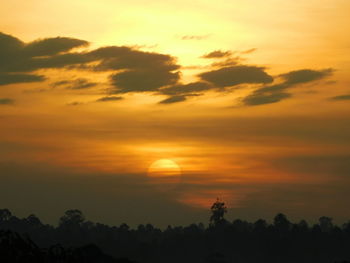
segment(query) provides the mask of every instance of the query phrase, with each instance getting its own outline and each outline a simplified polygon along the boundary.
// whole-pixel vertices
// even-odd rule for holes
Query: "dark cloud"
[[[285,91],[288,89],[296,86],[300,84],[306,83],[322,79],[328,76],[332,73],[332,69],[319,70],[303,69],[280,75],[280,76],[284,81],[281,83],[273,85],[265,86],[254,91],[253,93],[242,99],[243,105],[258,105],[276,103],[280,101],[291,97],[293,95]],[[244,66],[240,66],[226,67],[209,72],[203,73],[198,76],[205,80],[211,82],[220,87],[232,86],[245,83],[265,83],[272,82],[273,78],[266,73],[265,73],[263,68],[252,66]],[[216,86],[208,84],[208,82],[196,82],[188,84],[179,84],[159,90],[164,94],[174,96],[165,100],[166,103],[172,103],[182,101],[177,96],[189,94],[195,92],[199,92],[217,88]]]
[[[228,51],[214,50],[216,51],[213,51],[209,53],[202,56],[202,58],[209,58],[207,59],[215,58],[219,58],[228,57],[232,55],[232,52]]]
[[[28,58],[24,57],[14,58],[8,63],[4,63],[0,62],[0,71],[5,72],[11,73],[18,72],[32,72],[40,69],[59,68],[63,68],[67,66],[86,63],[90,62],[88,58],[82,54],[76,53],[66,53],[68,54],[56,55],[49,57]]]
[[[253,48],[240,52],[242,54],[249,54],[254,52],[258,49],[256,48]]]
[[[214,51],[209,53],[202,56],[202,58],[211,59],[219,59],[219,61],[217,61],[211,64],[211,67],[215,67],[220,68],[236,66],[242,59],[238,56],[233,57],[233,54],[237,52],[226,51],[216,50]]]
[[[233,66],[237,65],[240,60],[240,58],[238,57],[230,58],[230,57],[226,59],[221,61],[215,62],[211,64],[211,67],[218,67],[220,68]]]
[[[59,37],[55,38],[49,38],[32,42],[27,44],[12,36],[0,32],[0,73],[6,73],[31,72],[39,69],[50,68],[60,68],[65,66],[74,64],[85,63],[89,61],[89,58],[82,53],[72,53],[60,54],[63,52],[69,51],[73,48],[88,45],[87,41],[70,38],[63,38]],[[37,80],[31,78],[31,81],[41,81],[41,79]]]
[[[233,52],[227,51],[215,50],[203,56],[203,58],[218,58],[219,60],[210,66],[217,69],[199,74],[200,81],[187,84],[179,84],[180,76],[179,67],[175,58],[169,55],[152,52],[146,52],[138,50],[134,47],[118,46],[107,46],[90,51],[72,52],[74,48],[84,47],[88,45],[87,41],[73,38],[63,37],[47,38],[25,43],[17,38],[0,32],[0,85],[44,81],[45,77],[34,73],[41,69],[75,68],[82,70],[112,72],[109,78],[111,86],[110,94],[118,94],[132,92],[155,92],[171,96],[161,103],[172,103],[186,100],[186,96],[199,95],[198,93],[213,89],[219,89],[225,87],[230,87],[242,84],[265,84],[265,86],[258,89],[242,100],[245,105],[257,105],[277,102],[292,96],[285,90],[302,84],[320,80],[332,74],[332,69],[317,70],[305,69],[293,71],[279,75],[281,83],[270,85],[266,85],[273,82],[273,78],[267,73],[263,67],[236,64],[240,61],[240,57],[232,57]],[[54,87],[62,86],[68,89],[85,89],[93,87],[98,83],[79,78],[75,80],[65,80],[54,83]],[[209,36],[183,36],[182,39],[201,39]],[[245,54],[255,51],[251,49],[239,53]],[[347,97],[338,96],[335,100],[347,99]]]
[[[144,52],[132,49],[128,47],[103,47],[89,53],[88,56],[100,61],[98,65],[94,67],[94,70],[126,70],[124,71],[110,75],[111,83],[114,87],[112,91],[114,93],[141,92],[153,92],[164,86],[175,84],[180,79],[179,72],[173,72],[179,68],[174,57],[167,55],[150,52]]]
[[[11,74],[1,73],[0,71],[0,85],[6,85],[16,83],[21,83],[36,82],[40,82],[45,80],[45,77],[41,75],[25,74]]]
[[[52,86],[55,87],[63,86],[68,84],[71,82],[68,80],[61,80],[63,81],[59,81],[52,83]]]
[[[93,87],[97,85],[99,83],[91,82],[89,80],[82,78],[78,78],[80,79],[70,80],[64,80],[53,83],[53,87],[60,87],[62,86],[67,89],[74,89],[72,90],[79,89],[85,89]]]
[[[184,84],[180,84],[168,87],[160,90],[160,91],[162,94],[171,95],[180,95],[187,94],[209,90],[215,88],[214,86],[208,83],[204,82],[192,82],[194,83]]]
[[[291,97],[291,94],[287,93],[279,92],[274,92],[272,93],[254,93],[248,96],[243,99],[243,103],[246,105],[258,105],[275,103],[287,98]]]
[[[20,56],[21,51],[23,48],[25,44],[23,42],[16,38],[10,35],[5,34],[0,32],[0,59],[1,57],[0,64],[0,70],[3,65],[3,64],[10,63],[11,63],[13,59]]]
[[[346,100],[350,100],[350,94],[344,94],[346,95],[341,95],[333,97],[330,99],[333,100],[339,101]]]
[[[0,105],[7,105],[15,103],[14,102],[14,100],[9,98],[0,98]]]
[[[84,104],[82,102],[74,101],[75,102],[68,103],[65,105],[72,106],[76,106]]]
[[[105,96],[107,97],[103,97],[96,100],[96,102],[105,102],[114,101],[118,101],[123,99],[123,97],[117,96]]]
[[[198,75],[202,80],[208,81],[220,87],[226,87],[233,86],[246,83],[256,84],[263,83],[263,84],[272,82],[273,78],[264,71],[264,68],[260,67],[252,66],[241,65],[237,66],[225,67],[220,69],[202,73]]]
[[[301,70],[291,71],[291,72],[284,74],[280,75],[284,80],[285,84],[290,86],[292,85],[305,83],[322,79],[332,74],[333,70],[334,69],[315,70],[307,69],[303,69]]]
[[[144,52],[128,47],[110,46],[96,49],[89,52],[69,52],[74,48],[88,45],[87,41],[77,39],[60,37],[54,38],[48,38],[28,43],[27,44],[12,36],[0,33],[0,72],[1,76],[0,85],[23,82],[43,81],[44,77],[35,75],[23,74],[23,72],[33,72],[40,69],[72,67],[79,69],[99,71],[120,71],[109,76],[113,87],[112,92],[119,93],[133,92],[156,91],[162,87],[175,84],[179,78],[179,72],[174,72],[180,68],[173,56],[151,52]],[[97,85],[97,83],[89,82],[83,79],[73,81],[54,82],[54,86],[66,86],[70,89],[83,89],[92,87]]]
[[[268,93],[281,92],[285,90],[291,86],[285,83],[281,83],[279,84],[271,85],[269,86],[265,86],[255,91],[258,93]]]
[[[177,72],[174,73],[166,70],[161,70],[143,69],[136,70],[130,70],[115,74],[111,75],[111,80],[112,84],[115,88],[110,92],[117,94],[117,93],[140,92],[151,92],[158,91],[161,87],[175,84],[179,79],[179,73]]]
[[[23,51],[25,54],[31,57],[44,56],[48,56],[55,55],[59,53],[69,51],[74,48],[79,47],[86,46],[89,44],[87,41],[71,38],[61,37],[57,37],[55,38],[48,38],[31,42],[24,46]]]
[[[33,58],[22,65],[22,67],[18,66],[18,69],[22,71],[32,71],[40,69],[57,68],[63,68],[68,66],[87,63],[92,62],[92,59],[87,56],[83,53],[68,53],[64,54],[60,54],[49,57],[47,57]]]
[[[89,82],[88,80],[80,78],[81,79],[77,79],[73,81],[71,85],[66,88],[71,89],[84,89],[93,87],[97,85],[97,83],[93,82]]]
[[[172,96],[159,102],[161,104],[170,104],[175,103],[182,102],[186,100],[186,96],[182,95],[178,95],[176,96]]]
[[[285,99],[289,98],[293,95],[287,91],[288,89],[298,87],[298,85],[307,83],[315,81],[322,79],[331,75],[333,71],[332,69],[317,70],[305,69],[293,71],[280,75],[284,82],[275,85],[265,86],[254,91],[254,92],[241,100],[246,105],[258,105],[275,103]]]
[[[179,65],[177,65],[174,57],[167,55],[151,52],[145,52],[133,49],[129,47],[124,47],[110,46],[97,49],[87,54],[92,60],[98,60],[101,62],[93,69],[100,70],[111,70],[132,69],[134,70],[141,69],[171,71],[179,69]]]

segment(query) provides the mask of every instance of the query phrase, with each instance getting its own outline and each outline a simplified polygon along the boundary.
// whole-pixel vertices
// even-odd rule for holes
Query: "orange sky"
[[[269,217],[278,212],[284,212],[296,218],[305,217],[312,220],[324,214],[340,219],[350,216],[344,209],[350,200],[346,190],[349,185],[350,131],[350,37],[348,32],[350,3],[344,0],[300,1],[255,0],[215,1],[200,0],[191,2],[86,0],[82,1],[21,1],[2,2],[0,37],[0,179],[5,190],[0,197],[0,205],[14,210],[18,215],[34,212],[51,222],[72,205],[85,211],[88,217],[110,223],[122,220],[136,224],[150,220],[159,224],[186,223],[196,220],[206,220],[208,208],[218,195],[225,200],[231,209],[231,217]],[[181,180],[164,193],[147,175],[150,165],[160,159],[170,159],[177,163],[182,173]],[[126,209],[125,214],[109,213],[112,204],[126,198],[139,207],[147,207],[154,212],[146,216]],[[43,198],[59,203],[55,208],[37,204]],[[76,195],[59,198],[70,189],[76,189]],[[159,207],[167,207],[169,218],[159,213]],[[177,211],[186,212],[186,217],[169,217]],[[20,189],[24,192],[15,198],[10,193]],[[24,183],[29,186],[24,191],[21,187]]]

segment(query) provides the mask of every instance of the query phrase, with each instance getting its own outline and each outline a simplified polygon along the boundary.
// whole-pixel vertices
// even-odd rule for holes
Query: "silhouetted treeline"
[[[27,251],[31,253],[43,253],[41,262],[120,262],[122,261],[106,261],[112,259],[104,254],[110,255],[116,258],[125,258],[142,263],[190,262],[209,263],[223,263],[227,262],[242,263],[258,262],[281,263],[308,263],[312,262],[319,263],[345,262],[350,259],[350,222],[340,226],[334,225],[330,217],[321,217],[318,224],[310,225],[304,220],[297,223],[289,221],[285,215],[278,213],[271,224],[262,219],[253,222],[249,222],[237,219],[232,222],[226,221],[218,210],[227,208],[213,205],[212,210],[211,224],[207,227],[202,224],[192,224],[188,226],[169,226],[163,230],[158,229],[150,224],[140,225],[135,229],[131,229],[128,225],[111,226],[87,221],[79,210],[69,210],[60,218],[58,227],[44,224],[34,215],[21,219],[13,216],[9,210],[5,209],[0,210],[0,229],[14,231],[20,234],[21,236],[5,231],[1,232],[0,254],[12,250],[4,247],[6,235],[14,235],[23,248],[22,253],[12,252],[19,255],[26,255]],[[48,261],[50,247],[55,251],[61,251],[67,258],[80,255],[75,261],[58,261],[54,258]],[[105,260],[86,261],[87,259],[92,260],[92,256],[86,256],[87,252],[97,255]],[[34,241],[29,241],[23,237],[27,235]],[[77,249],[66,249],[70,247],[81,247]],[[87,248],[86,244],[95,244]],[[63,247],[55,245],[60,243]]]

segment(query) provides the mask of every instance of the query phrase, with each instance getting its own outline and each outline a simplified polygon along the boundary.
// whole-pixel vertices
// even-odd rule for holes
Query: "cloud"
[[[266,72],[264,67],[237,64],[242,60],[238,57],[232,57],[234,52],[229,51],[215,50],[203,56],[203,58],[220,59],[211,65],[211,71],[203,72],[198,75],[199,81],[183,85],[180,81],[180,72],[181,66],[177,64],[176,58],[170,55],[143,51],[128,46],[108,46],[91,50],[73,51],[77,48],[85,47],[90,43],[84,40],[66,37],[45,38],[26,43],[11,35],[0,33],[0,85],[6,85],[16,83],[24,83],[45,81],[45,77],[36,73],[37,70],[71,68],[81,70],[110,72],[109,80],[111,87],[108,94],[115,94],[149,92],[164,94],[171,96],[161,103],[171,103],[183,101],[189,96],[197,95],[208,90],[237,86],[241,84],[265,84],[242,100],[245,105],[256,105],[272,103],[291,97],[291,95],[287,90],[303,84],[323,79],[331,75],[334,69],[313,70],[309,69],[296,70],[276,76],[277,83],[270,84],[275,80]],[[85,89],[93,87],[99,84],[83,78],[72,80],[64,80],[53,83],[54,87],[64,87],[68,89]],[[186,35],[181,39],[202,39],[209,36],[194,36]],[[256,50],[251,48],[238,54],[247,54]],[[346,99],[341,96],[334,100]]]
[[[16,38],[10,35],[5,34],[0,32],[0,59],[1,57],[0,64],[1,62],[0,67],[1,66],[6,63],[10,63],[13,58],[20,56],[20,53],[23,48],[25,44],[23,42]]]
[[[276,92],[268,94],[266,93],[254,93],[248,96],[243,99],[243,103],[246,105],[258,105],[275,103],[287,98],[291,97],[291,94],[287,93],[277,92],[279,93]]]
[[[298,87],[299,85],[315,81],[320,80],[331,75],[333,71],[332,69],[317,70],[305,69],[301,69],[303,70],[298,70],[279,75],[279,76],[283,81],[282,83],[266,86],[265,86],[254,91],[253,93],[242,99],[243,104],[249,106],[275,103],[285,99],[289,98],[293,95],[287,91],[288,89]]]
[[[110,77],[111,83],[113,86],[112,93],[145,92],[153,92],[164,86],[175,84],[180,79],[179,72],[173,72],[181,67],[176,64],[175,58],[171,56],[152,52],[145,52],[137,50],[134,50],[128,47],[121,47],[111,46],[109,47],[100,48],[89,53],[88,56],[101,62],[94,67],[94,70],[124,70],[124,71],[112,74]]]
[[[237,65],[240,60],[240,58],[238,57],[230,58],[230,57],[222,61],[215,62],[211,64],[211,67],[217,67],[221,68],[226,67],[233,66]]]
[[[163,94],[170,95],[179,95],[190,94],[195,92],[199,92],[209,90],[215,88],[215,86],[205,82],[192,82],[194,83],[184,84],[179,84],[165,88],[164,88],[159,91]]]
[[[174,73],[166,70],[158,70],[146,69],[130,70],[119,73],[110,76],[111,82],[114,88],[110,91],[115,94],[121,93],[136,92],[153,92],[158,91],[161,87],[174,84],[178,81],[180,77],[178,72]]]
[[[213,51],[209,53],[202,56],[202,58],[206,58],[208,59],[215,58],[219,58],[228,57],[232,55],[232,52],[230,51],[226,51],[217,50]]]
[[[65,105],[72,106],[76,106],[84,104],[82,102],[74,101],[75,102],[68,103]]]
[[[83,53],[68,53],[66,54],[61,54],[48,57],[33,58],[24,63],[22,66],[18,66],[17,70],[24,71],[32,71],[40,69],[55,68],[63,68],[68,66],[88,63],[93,61]]]
[[[55,87],[63,86],[68,84],[71,82],[68,80],[61,80],[63,81],[58,81],[53,83],[52,86]]]
[[[31,42],[24,46],[23,51],[26,55],[30,57],[45,56],[50,56],[55,55],[59,53],[69,51],[74,48],[78,47],[87,46],[89,43],[86,41],[72,38],[62,37],[57,37],[55,38],[48,38]]]
[[[73,81],[71,86],[67,87],[69,89],[84,89],[93,87],[97,85],[97,83],[93,82],[89,82],[88,80],[80,78],[81,79],[75,79],[77,80]]]
[[[249,54],[254,52],[258,49],[256,48],[252,48],[244,51],[239,52],[242,54]]]
[[[239,63],[238,62],[242,60],[239,56],[237,56],[233,57],[233,54],[238,52],[236,52],[216,50],[202,56],[201,58],[210,59],[219,59],[219,61],[217,61],[211,64],[211,67],[221,68],[235,66]]]
[[[113,46],[106,47],[100,48],[88,53],[87,56],[93,60],[98,60],[101,62],[93,68],[96,70],[109,70],[134,69],[132,70],[142,69],[172,71],[179,69],[180,66],[176,64],[175,58],[169,55],[162,54],[151,52],[145,52],[133,49],[129,47],[121,46],[123,47]]]
[[[0,105],[9,105],[14,103],[14,100],[9,98],[0,98]]]
[[[211,35],[209,34],[205,35],[185,35],[180,38],[183,40],[202,40],[207,38]]]
[[[202,73],[198,75],[201,79],[212,83],[217,86],[222,87],[228,87],[246,83],[247,84],[258,84],[262,83],[263,84],[272,82],[273,78],[264,71],[264,68],[255,66],[238,65],[238,66],[224,67],[220,69]]]
[[[331,100],[339,101],[346,100],[350,100],[350,94],[344,94],[346,95],[342,95],[336,96],[331,98]]]
[[[42,40],[38,40],[27,44],[12,36],[0,32],[0,73],[16,73],[31,72],[39,69],[50,68],[60,68],[74,64],[85,63],[89,61],[89,58],[82,53],[61,53],[69,51],[76,47],[85,46],[89,43],[87,41],[70,38],[56,37],[58,38],[47,38]],[[32,78],[31,81],[42,81],[42,79],[38,79]]]
[[[5,85],[17,83],[23,83],[36,82],[40,82],[45,80],[45,77],[41,75],[25,74],[13,74],[1,73],[0,71],[0,85]]]
[[[117,96],[105,96],[107,97],[103,97],[96,100],[96,102],[105,102],[114,101],[118,101],[123,99],[123,97]]]
[[[159,102],[161,104],[170,104],[175,103],[182,102],[186,100],[186,96],[182,95],[178,95],[176,96],[172,96],[166,99]]]
[[[71,80],[64,80],[53,83],[53,87],[58,87],[62,86],[67,89],[77,90],[80,89],[85,89],[93,87],[99,84],[98,83],[92,82],[89,81],[89,80],[82,78],[77,78],[79,79]]]
[[[284,83],[289,86],[299,84],[310,82],[322,79],[326,77],[331,75],[333,71],[333,69],[316,70],[306,69],[301,69],[303,70],[298,70],[289,72],[285,74],[279,75],[284,79]]]
[[[73,68],[96,71],[119,71],[111,74],[110,79],[113,87],[112,92],[117,93],[156,91],[161,87],[176,84],[180,77],[177,71],[180,67],[176,62],[176,60],[173,56],[152,52],[145,52],[134,49],[130,47],[120,46],[109,46],[100,48],[87,52],[70,52],[74,48],[88,46],[88,41],[78,39],[61,37],[41,39],[29,43],[25,43],[18,39],[10,35],[0,33],[0,73],[2,77],[0,81],[0,85],[4,85],[13,83],[43,81],[45,77],[32,74],[23,74],[23,72],[33,72],[40,69],[72,67]],[[74,81],[63,81],[54,83],[54,86],[65,86],[70,89],[86,89],[97,85],[97,83],[92,82],[82,79],[78,79]]]
[[[268,83],[273,81],[273,78],[266,73],[263,68],[252,66],[239,65],[239,66],[226,67],[201,74],[199,76],[207,82],[197,82],[186,84],[180,84],[171,86],[160,90],[162,94],[170,95],[174,96],[164,100],[164,103],[173,103],[183,101],[186,99],[183,95],[214,89],[218,89],[218,87],[227,87],[246,83],[261,84]],[[279,76],[284,82],[281,83],[262,87],[256,90],[251,94],[242,99],[243,104],[249,106],[276,103],[280,101],[291,97],[293,95],[285,91],[288,89],[297,86],[300,84],[311,82],[322,79],[330,75],[334,71],[330,69],[320,70],[303,69],[286,73]]]

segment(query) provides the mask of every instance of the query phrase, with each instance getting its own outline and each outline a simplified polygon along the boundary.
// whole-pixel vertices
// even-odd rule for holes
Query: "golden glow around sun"
[[[169,159],[159,159],[151,164],[148,170],[148,176],[156,178],[169,177],[180,177],[181,175],[181,169],[179,165],[175,162]]]

